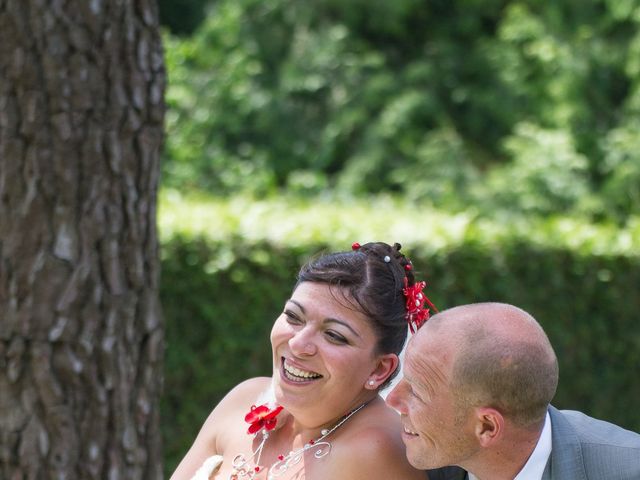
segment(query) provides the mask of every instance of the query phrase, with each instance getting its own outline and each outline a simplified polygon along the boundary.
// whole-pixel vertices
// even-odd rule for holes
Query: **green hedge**
[[[638,375],[640,363],[640,328],[637,321],[640,308],[640,256],[633,252],[639,240],[637,231],[618,232],[615,236],[629,251],[611,248],[609,252],[594,240],[571,246],[571,240],[580,236],[577,229],[564,231],[564,243],[553,239],[562,223],[548,221],[546,233],[530,228],[521,232],[512,225],[510,236],[485,227],[468,228],[457,240],[434,247],[439,237],[410,238],[403,248],[430,284],[429,293],[438,307],[445,308],[464,303],[493,300],[513,303],[532,313],[544,325],[559,356],[561,373],[560,386],[554,402],[558,407],[580,409],[591,415],[611,421],[640,432],[640,412],[635,406],[640,394]],[[271,325],[289,294],[299,265],[310,255],[324,249],[348,248],[350,243],[290,238],[287,246],[254,232],[254,239],[238,235],[238,223],[210,235],[184,234],[165,228],[162,252],[162,279],[161,290],[167,333],[167,340],[163,423],[167,471],[172,470],[190,444],[208,413],[229,388],[247,377],[269,374],[271,367],[270,347],[268,337]],[[341,232],[327,228],[324,236],[341,237],[359,225],[346,225]],[[351,240],[363,242],[380,238],[353,236]],[[292,207],[289,217],[283,217],[283,226],[298,211]],[[599,235],[597,226],[582,226]]]

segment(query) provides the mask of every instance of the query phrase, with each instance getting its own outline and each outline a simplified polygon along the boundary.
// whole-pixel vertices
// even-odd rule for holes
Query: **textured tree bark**
[[[156,3],[152,0],[0,0],[0,478],[8,480],[27,479],[157,479],[162,477],[158,408],[163,340],[158,294],[159,267],[155,217],[164,103],[165,77]]]

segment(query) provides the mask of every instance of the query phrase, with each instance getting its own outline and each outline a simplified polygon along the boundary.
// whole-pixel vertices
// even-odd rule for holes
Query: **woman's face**
[[[297,417],[306,417],[320,424],[331,421],[359,405],[382,381],[375,373],[380,370],[380,356],[374,355],[377,339],[367,317],[362,313],[350,307],[350,303],[339,288],[320,283],[303,282],[296,289],[273,326],[271,334],[274,368],[274,388],[277,401]],[[374,386],[367,384],[372,378],[375,382]]]

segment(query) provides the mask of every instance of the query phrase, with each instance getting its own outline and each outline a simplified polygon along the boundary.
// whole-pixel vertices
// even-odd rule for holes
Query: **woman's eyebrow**
[[[350,330],[353,334],[359,338],[361,338],[360,334],[354,329],[346,322],[335,318],[331,317],[324,319],[323,323],[336,323],[341,325],[345,327]],[[303,314],[306,314],[306,311],[303,305],[299,302],[293,299],[289,299],[286,303],[292,303],[296,305],[300,309]]]
[[[341,320],[333,318],[328,318],[324,320],[325,325],[327,323],[336,323],[342,325],[348,329],[356,336],[359,338],[361,338],[359,334],[347,323]]]
[[[297,301],[293,299],[289,299],[288,301],[287,299],[287,303],[292,303],[296,305],[301,311],[302,313],[306,313],[305,309],[303,305]]]

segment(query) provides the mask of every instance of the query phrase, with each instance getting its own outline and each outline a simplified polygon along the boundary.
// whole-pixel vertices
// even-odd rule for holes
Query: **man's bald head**
[[[461,412],[475,406],[489,406],[500,410],[505,417],[523,427],[538,424],[543,420],[548,406],[556,391],[558,380],[558,368],[556,356],[546,334],[536,320],[526,312],[511,305],[499,303],[480,303],[456,307],[442,312],[432,317],[420,330],[415,340],[420,343],[427,340],[446,344],[451,351],[452,365],[451,386],[456,395]]]

